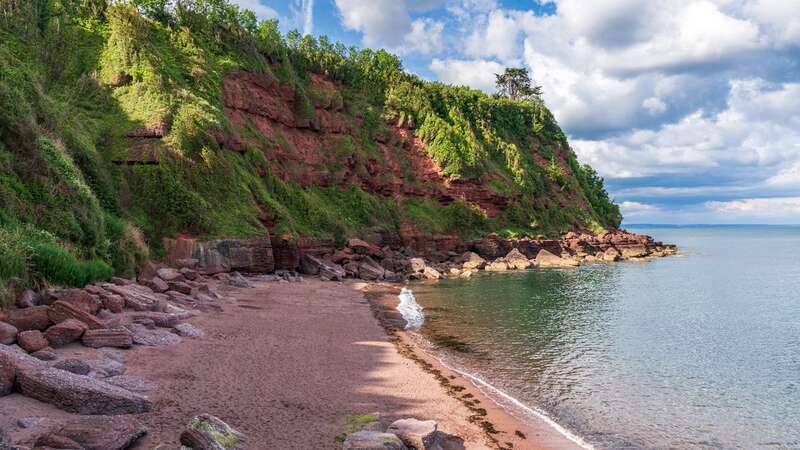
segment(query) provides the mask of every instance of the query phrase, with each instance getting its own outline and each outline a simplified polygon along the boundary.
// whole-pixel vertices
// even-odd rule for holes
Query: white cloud
[[[309,35],[313,34],[314,28],[313,16],[314,4],[314,0],[302,0],[301,3],[303,14],[304,34]]]
[[[641,177],[670,174],[698,174],[713,170],[735,177],[740,170],[743,176],[761,177],[761,181],[767,183],[769,178],[773,184],[784,182],[796,172],[787,172],[780,176],[770,177],[793,163],[800,163],[800,107],[794,99],[800,98],[800,83],[772,85],[761,80],[734,80],[731,84],[727,107],[718,113],[709,115],[698,111],[673,123],[665,124],[657,130],[634,130],[616,137],[602,140],[572,140],[572,145],[583,160],[593,165],[602,176],[621,178]]]
[[[786,218],[800,216],[800,197],[786,197],[784,198],[758,198],[729,201],[713,201],[705,203],[705,206],[715,213],[740,217],[757,218],[788,217]]]
[[[654,214],[662,212],[662,210],[659,206],[633,201],[624,201],[619,204],[624,217],[628,220],[651,216]]]
[[[443,82],[456,85],[462,85],[480,89],[486,92],[491,92],[495,90],[495,74],[500,73],[504,70],[504,66],[494,61],[480,60],[434,59],[429,66],[430,70],[436,74],[437,78]]]
[[[416,52],[422,54],[434,54],[442,52],[445,48],[443,37],[444,23],[425,18],[416,20],[411,24],[411,29],[406,35],[404,39],[404,43],[400,49],[402,53]]]
[[[374,0],[370,2],[366,2],[359,0],[334,0],[341,16],[342,24],[347,28],[362,33],[364,45],[368,47],[382,47],[401,54],[416,52],[422,54],[434,54],[443,51],[444,47],[443,31],[445,23],[428,18],[411,19],[410,11],[425,11],[442,5],[441,0]]]
[[[664,101],[657,97],[650,97],[643,101],[642,105],[649,113],[654,115],[662,113],[667,110],[667,106]]]
[[[493,10],[485,20],[486,22],[482,27],[478,28],[468,37],[465,50],[466,54],[477,57],[496,57],[504,61],[512,60],[519,57],[518,46],[519,26],[515,18],[501,10]]]
[[[273,9],[265,5],[259,0],[231,0],[231,2],[237,5],[243,9],[248,9],[254,12],[258,18],[262,20],[279,18],[277,12]]]

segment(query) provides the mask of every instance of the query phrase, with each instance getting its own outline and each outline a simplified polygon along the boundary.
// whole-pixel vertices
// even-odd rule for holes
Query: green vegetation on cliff
[[[161,238],[183,233],[203,237],[262,235],[267,227],[275,234],[343,239],[376,227],[398,230],[405,223],[427,233],[457,233],[468,238],[491,232],[519,235],[557,234],[577,227],[595,229],[618,226],[621,217],[593,169],[579,164],[551,113],[539,99],[519,100],[490,96],[472,89],[427,82],[405,72],[398,58],[384,51],[362,50],[293,32],[281,36],[276,21],[257,22],[254,15],[222,0],[0,0],[0,292],[45,281],[75,286],[113,274],[130,275],[137,263],[161,251]],[[234,69],[265,73],[293,87],[295,116],[316,122],[314,103],[321,100],[347,106],[342,114],[359,123],[359,135],[342,139],[342,153],[382,160],[373,137],[386,131],[386,121],[411,128],[425,142],[428,153],[448,177],[478,180],[500,194],[513,194],[514,200],[495,218],[461,199],[444,206],[433,199],[387,197],[352,187],[301,186],[276,176],[262,150],[246,147],[242,153],[225,149],[216,136],[233,128],[222,107],[222,81]],[[154,142],[157,165],[116,165],[134,142],[123,135],[133,129],[163,127],[167,134]],[[341,89],[333,94],[312,89],[311,71],[338,83]]]

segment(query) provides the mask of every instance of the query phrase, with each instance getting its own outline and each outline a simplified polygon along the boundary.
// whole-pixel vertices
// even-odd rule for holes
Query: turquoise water
[[[425,323],[420,331],[447,363],[476,375],[525,404],[538,409],[597,448],[716,448],[769,449],[800,448],[800,227],[721,227],[717,228],[650,228],[637,230],[680,247],[681,256],[638,262],[592,265],[566,270],[542,270],[444,281],[434,285],[412,285],[417,300],[425,309]]]

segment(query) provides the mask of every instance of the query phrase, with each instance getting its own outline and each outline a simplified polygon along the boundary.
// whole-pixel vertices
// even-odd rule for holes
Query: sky
[[[305,33],[328,36],[349,45],[385,48],[401,56],[406,69],[426,79],[474,87],[490,93],[494,91],[494,75],[507,67],[527,67],[544,92],[544,99],[567,134],[581,162],[589,163],[602,175],[613,198],[621,205],[626,223],[800,223],[800,0],[386,0],[233,0],[240,5],[254,10],[261,19],[278,18],[284,31],[295,28]]]

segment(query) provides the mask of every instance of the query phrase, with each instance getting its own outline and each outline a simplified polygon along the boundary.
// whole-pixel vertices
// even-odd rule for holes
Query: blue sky
[[[386,48],[402,57],[406,69],[425,78],[466,85],[492,92],[494,74],[509,66],[528,66],[581,161],[590,163],[604,176],[612,196],[621,204],[628,223],[800,223],[800,0],[554,0],[234,0],[240,5],[254,10],[262,18],[279,18],[285,31],[294,28],[317,35],[323,34],[350,45]]]

